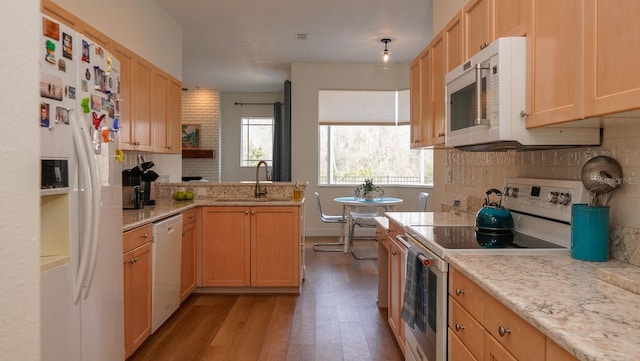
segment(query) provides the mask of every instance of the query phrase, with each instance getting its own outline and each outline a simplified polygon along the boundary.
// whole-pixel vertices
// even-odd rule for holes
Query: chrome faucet
[[[256,178],[255,193],[255,197],[258,198],[266,195],[267,194],[267,190],[266,186],[261,189],[259,186],[259,175],[260,165],[264,163],[265,171],[265,177],[267,181],[271,181],[271,176],[269,171],[269,167],[266,161],[262,160],[260,161],[259,161],[256,167]]]

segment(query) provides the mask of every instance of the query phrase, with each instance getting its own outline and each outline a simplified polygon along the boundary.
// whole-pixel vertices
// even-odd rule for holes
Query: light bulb
[[[388,50],[384,50],[383,55],[383,60],[384,62],[388,62],[389,60],[389,54]]]

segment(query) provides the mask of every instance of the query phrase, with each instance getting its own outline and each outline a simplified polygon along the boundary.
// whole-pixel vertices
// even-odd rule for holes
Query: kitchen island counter
[[[226,199],[222,198],[206,198],[201,200],[183,201],[175,201],[169,198],[156,199],[156,205],[146,206],[141,209],[123,210],[123,232],[160,220],[196,207],[217,206],[300,206],[304,205],[304,198],[300,201],[264,198],[253,200],[249,198],[230,198]]]
[[[585,361],[637,360],[640,353],[640,295],[597,279],[597,269],[610,268],[614,269],[625,268],[637,270],[638,267],[614,260],[597,263],[576,260],[565,254],[527,255],[486,255],[480,254],[466,255],[456,254],[445,257],[450,264],[479,285],[487,292],[579,359]]]

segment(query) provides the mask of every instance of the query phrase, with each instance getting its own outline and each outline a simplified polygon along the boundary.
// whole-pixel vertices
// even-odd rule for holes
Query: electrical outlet
[[[200,187],[196,188],[196,195],[201,196],[206,196],[207,192],[207,189],[203,187]]]

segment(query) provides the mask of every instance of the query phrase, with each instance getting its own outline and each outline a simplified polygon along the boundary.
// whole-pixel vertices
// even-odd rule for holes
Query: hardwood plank
[[[375,360],[398,361],[403,360],[403,356],[392,334],[387,321],[387,310],[378,308],[376,303],[377,285],[376,261],[366,260],[356,260],[349,254],[313,252],[311,246],[316,242],[336,242],[334,237],[308,237],[305,251],[307,275],[300,295],[240,295],[192,294],[174,315],[130,357],[130,361],[252,361],[256,360],[329,361]],[[359,242],[361,246],[378,247],[376,242]]]

